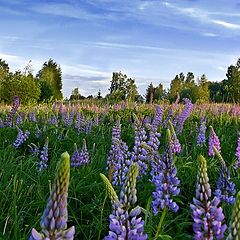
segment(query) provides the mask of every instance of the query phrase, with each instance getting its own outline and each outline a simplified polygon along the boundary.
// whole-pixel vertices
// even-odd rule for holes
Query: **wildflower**
[[[215,148],[219,151],[217,152],[221,152],[221,149],[220,142],[217,135],[216,134],[212,126],[210,126],[210,131],[209,140],[208,144],[209,142],[209,148],[208,155],[211,156],[215,156],[215,153],[213,147],[217,147]]]
[[[137,200],[136,191],[136,180],[138,173],[138,165],[135,163],[130,166],[128,174],[120,194],[120,201],[115,192],[107,178],[101,174],[101,176],[107,188],[109,194],[112,201],[113,207],[113,211],[109,218],[110,218],[110,224],[109,226],[110,230],[108,235],[103,239],[108,240],[112,240],[123,239],[136,240],[134,239],[147,240],[147,234],[144,234],[144,220],[139,216],[141,212],[140,207],[137,207],[131,210],[130,210]]]
[[[232,213],[232,217],[229,230],[229,234],[227,238],[227,240],[235,240],[240,239],[240,207],[240,191],[239,191],[236,198],[236,201],[233,208]]]
[[[42,171],[43,168],[47,168],[48,164],[47,166],[48,158],[48,136],[45,141],[45,143],[41,152],[40,153],[40,157],[39,168],[39,172]]]
[[[206,141],[206,117],[202,117],[204,118],[201,118],[200,125],[198,130],[197,145],[198,146],[199,146],[203,145]]]
[[[20,100],[18,96],[14,96],[14,102],[11,110],[6,119],[5,125],[9,127],[13,126],[12,125],[13,118],[17,111],[20,105]]]
[[[78,151],[76,143],[74,143],[74,151],[71,157],[71,166],[77,167],[80,166],[80,155]]]
[[[35,112],[33,110],[30,114],[29,119],[30,121],[35,122],[37,121]]]
[[[175,196],[179,194],[180,190],[178,186],[180,182],[177,176],[177,170],[173,163],[173,156],[172,145],[171,134],[169,129],[167,129],[167,143],[164,154],[163,153],[162,158],[156,166],[155,164],[155,168],[153,172],[153,177],[152,182],[153,182],[155,186],[155,190],[153,193],[153,199],[152,203],[153,213],[156,216],[159,210],[159,209],[163,209],[166,207],[174,212],[177,212],[179,208],[177,204],[173,201],[172,196]]]
[[[177,126],[177,131],[178,133],[182,132],[183,128],[183,126],[186,120],[190,115],[193,108],[193,105],[189,99],[185,98],[182,100],[184,100],[185,104],[184,108],[179,116],[177,120],[177,121],[176,125],[177,124],[176,128]]]
[[[26,129],[25,133],[19,128],[17,126],[18,133],[17,137],[14,143],[13,144],[14,147],[17,148],[25,142],[28,138],[30,134],[31,133],[27,130]]]
[[[237,157],[237,161],[235,162],[234,167],[236,169],[240,169],[240,132],[238,135],[237,146],[235,156]]]
[[[226,202],[228,204],[234,204],[235,200],[235,198],[234,196],[236,192],[234,183],[230,181],[230,173],[227,168],[226,164],[221,155],[214,146],[214,150],[219,159],[221,164],[220,175],[220,176],[217,182],[217,188],[214,194],[216,196],[222,201]]]
[[[224,237],[224,233],[226,229],[226,224],[222,224],[224,219],[224,215],[221,207],[218,206],[220,202],[219,198],[215,197],[212,201],[210,200],[211,196],[211,190],[207,173],[207,164],[205,159],[202,155],[199,158],[199,169],[197,177],[196,192],[196,198],[193,198],[193,202],[190,206],[192,210],[192,217],[194,221],[193,226],[193,230],[195,234],[194,239],[199,240],[205,239],[209,239],[209,240],[214,238],[218,239],[222,239]]]
[[[23,123],[23,119],[21,115],[19,113],[16,118],[16,125],[19,125]]]
[[[181,151],[181,145],[177,137],[176,133],[172,124],[170,120],[169,123],[171,133],[172,147],[172,152],[175,153],[179,154]]]
[[[143,146],[141,145],[146,144],[146,138],[147,140],[146,132],[140,120],[135,116],[135,121],[134,125],[135,131],[135,144],[133,148],[133,152],[131,154],[131,162],[137,162],[139,167],[139,175],[145,175],[147,172],[148,167],[147,162],[148,159],[147,152]]]
[[[69,156],[67,152],[66,152],[61,155],[61,159],[57,167],[57,172],[55,181],[52,192],[48,200],[47,206],[44,212],[41,220],[40,225],[42,229],[40,233],[33,228],[29,240],[36,240],[59,239],[74,240],[75,229],[73,225],[70,229],[67,229],[67,221],[68,217],[67,208],[67,200],[69,180],[70,171]]]
[[[87,140],[83,139],[83,143],[81,151],[79,155],[80,163],[80,165],[84,165],[89,163],[90,162],[90,158],[88,150],[87,151],[86,141]]]

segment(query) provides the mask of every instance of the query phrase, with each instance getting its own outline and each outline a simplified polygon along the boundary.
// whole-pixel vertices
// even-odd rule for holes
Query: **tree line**
[[[208,80],[206,75],[204,74],[196,78],[192,72],[188,72],[186,75],[182,72],[178,74],[171,80],[169,89],[164,89],[163,85],[160,83],[155,87],[151,82],[146,89],[146,93],[143,97],[138,93],[137,86],[134,78],[130,78],[125,74],[121,72],[113,72],[108,94],[103,99],[100,89],[95,97],[91,95],[86,97],[82,95],[77,87],[73,89],[72,93],[69,98],[70,101],[75,100],[91,99],[94,98],[98,100],[106,100],[110,102],[118,102],[127,100],[131,102],[141,102],[152,103],[161,101],[173,103],[171,102],[181,101],[185,98],[189,98],[193,103],[214,102],[223,102],[240,103],[240,57],[235,65],[230,65],[227,70],[226,78],[218,82],[213,82]],[[31,62],[21,71],[11,72],[9,69],[9,65],[4,60],[0,59],[0,102],[10,103],[15,95],[19,96],[22,103],[39,102],[50,100],[63,100],[62,87],[62,73],[60,65],[56,63],[53,59],[50,59],[43,64],[42,67],[34,77]]]

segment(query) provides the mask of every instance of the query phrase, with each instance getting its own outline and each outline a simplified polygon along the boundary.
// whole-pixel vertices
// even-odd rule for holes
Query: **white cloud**
[[[216,24],[224,27],[230,29],[235,30],[240,29],[240,25],[239,24],[235,24],[227,22],[220,20],[212,20],[212,22]]]

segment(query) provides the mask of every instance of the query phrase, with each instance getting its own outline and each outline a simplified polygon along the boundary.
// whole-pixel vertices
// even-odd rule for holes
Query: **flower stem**
[[[162,213],[159,223],[157,229],[154,239],[155,240],[157,240],[159,235],[161,232],[162,224],[167,212],[167,207],[165,206]]]

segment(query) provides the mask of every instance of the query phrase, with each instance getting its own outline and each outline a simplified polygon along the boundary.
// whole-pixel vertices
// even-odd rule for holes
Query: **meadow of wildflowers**
[[[240,105],[217,104],[195,105],[185,98],[182,104],[166,105],[151,105],[127,103],[111,105],[98,105],[91,103],[58,103],[35,106],[22,106],[19,99],[16,95],[12,106],[1,105],[0,124],[0,239],[10,240],[73,239],[104,239],[137,240],[154,239],[239,239],[240,235],[240,163]]]

